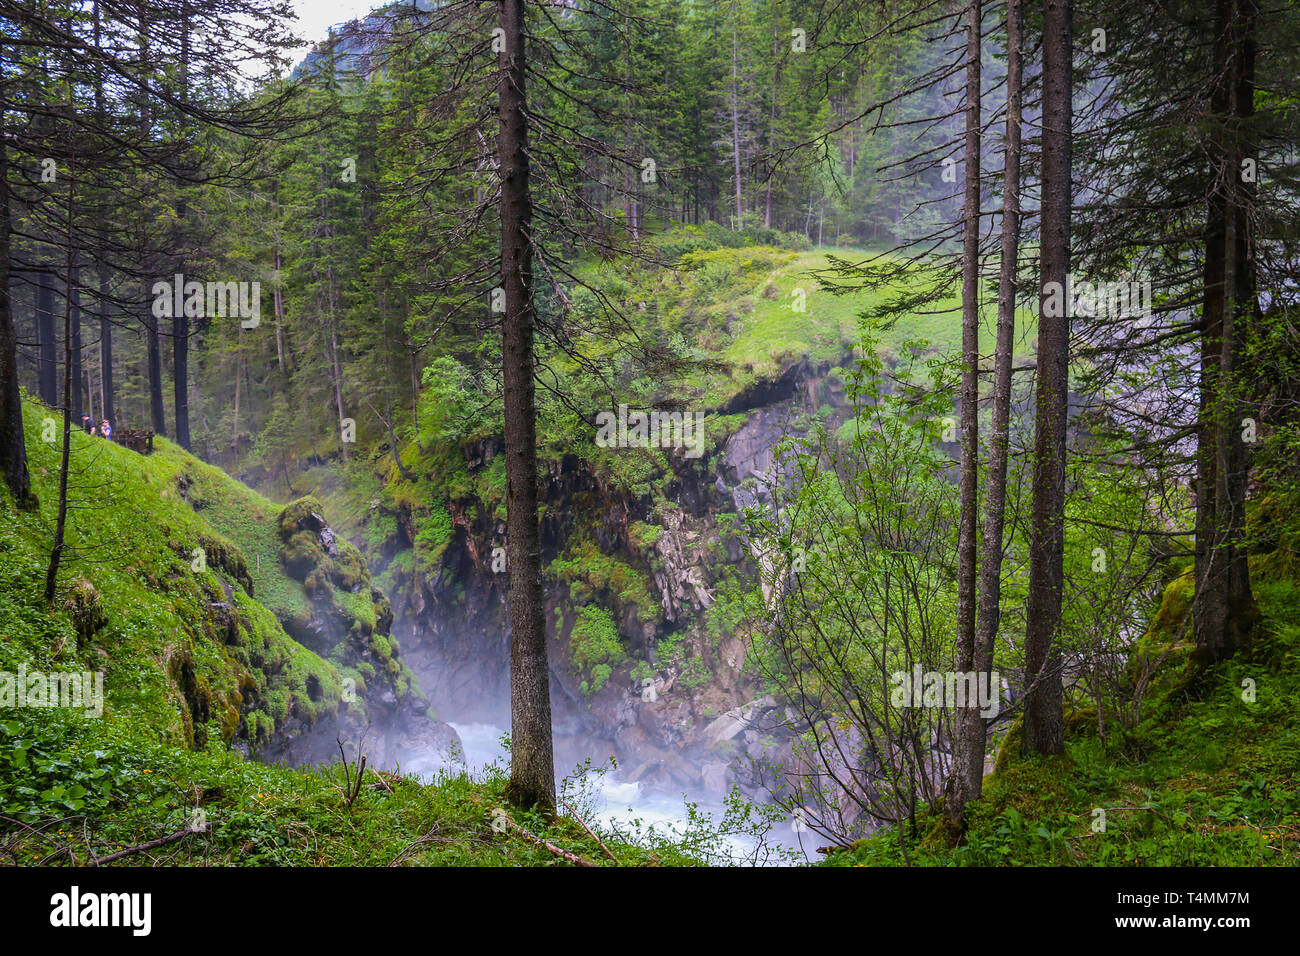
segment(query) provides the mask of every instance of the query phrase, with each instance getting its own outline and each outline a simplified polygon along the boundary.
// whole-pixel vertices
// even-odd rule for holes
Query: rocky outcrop
[[[666,621],[673,624],[688,620],[711,605],[714,597],[707,584],[705,570],[699,562],[698,545],[700,532],[689,529],[691,522],[681,510],[665,509],[660,514],[661,534],[653,547],[659,559],[658,567],[653,571],[654,583],[660,595]]]
[[[789,432],[800,430],[817,410],[829,405],[831,428],[845,405],[839,378],[799,363],[779,379],[737,397],[724,411],[749,414],[721,443],[697,460],[671,454],[666,496],[652,502],[605,483],[583,462],[568,455],[545,468],[541,534],[545,564],[570,555],[580,534],[593,540],[593,557],[613,560],[623,578],[643,578],[644,589],[611,583],[614,576],[578,566],[578,581],[560,580],[547,589],[557,770],[585,757],[616,756],[624,778],[651,786],[721,796],[734,785],[758,796],[792,758],[791,738],[798,730],[775,700],[762,695],[754,669],[747,667],[747,636],[708,621],[722,580],[753,575],[756,567],[740,521],[718,519],[769,502],[773,482],[779,481],[773,449]],[[440,713],[508,727],[508,640],[505,575],[494,570],[489,555],[505,541],[500,517],[467,501],[450,503],[452,531],[436,571],[421,573],[399,556],[415,542],[417,521],[408,513],[396,513],[399,541],[385,544],[376,557],[393,602],[394,626],[408,662]],[[610,611],[627,654],[598,688],[574,666],[570,643],[579,607],[590,601]],[[487,442],[465,451],[473,468],[485,467],[501,449]]]
[[[342,739],[346,750],[366,754],[370,766],[387,770],[460,747],[455,730],[430,716],[428,701],[409,667],[400,658],[401,646],[391,635],[393,612],[387,597],[372,584],[369,571],[358,549],[338,537],[323,516],[324,507],[311,496],[286,505],[278,517],[282,563],[289,577],[302,584],[305,601],[280,621],[291,637],[337,666],[342,677],[343,691],[336,712],[310,721],[294,715],[278,724],[269,739],[255,742],[257,757],[297,765],[332,761],[339,756],[338,741]]]

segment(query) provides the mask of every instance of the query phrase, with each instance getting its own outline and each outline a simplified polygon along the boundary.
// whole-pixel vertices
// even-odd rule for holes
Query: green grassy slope
[[[832,258],[853,264],[864,263],[870,254],[860,249],[832,247],[802,251],[759,245],[710,249],[707,245],[684,254],[673,270],[635,268],[628,272],[613,265],[585,270],[584,278],[623,301],[629,315],[637,315],[640,303],[669,330],[679,332],[692,347],[724,367],[685,384],[699,392],[699,405],[713,410],[756,382],[777,377],[789,366],[806,358],[813,365],[841,363],[847,350],[859,343],[862,317],[904,287],[901,283],[887,291],[856,288],[839,295],[824,288],[818,278],[831,278]],[[879,329],[879,348],[895,352],[907,341],[925,340],[937,353],[953,353],[960,345],[960,296],[955,281],[952,293]],[[1017,316],[1017,354],[1031,354],[1037,317],[1023,309]],[[983,313],[983,351],[992,353],[997,313],[991,300]],[[672,251],[690,246],[691,230],[680,230],[665,237]],[[873,264],[879,268],[890,260],[885,256]]]
[[[164,856],[181,863],[389,863],[424,834],[437,833],[402,857],[410,863],[553,863],[557,857],[516,835],[493,833],[489,811],[504,804],[500,775],[482,784],[447,776],[431,787],[393,775],[370,776],[352,808],[345,805],[342,769],[300,770],[260,765],[228,747],[241,740],[255,748],[289,721],[308,726],[347,707],[365,707],[366,681],[385,680],[405,694],[410,676],[375,625],[388,603],[368,589],[369,575],[350,544],[329,559],[300,526],[320,504],[309,499],[281,509],[163,439],[149,458],[75,431],[72,438],[70,553],[60,573],[57,599],[48,607],[41,595],[57,505],[58,423],[41,405],[27,402],[25,422],[37,510],[19,511],[4,491],[0,498],[0,672],[103,672],[105,702],[101,718],[64,708],[0,707],[0,859],[21,864],[81,862],[203,822],[212,826],[169,845]],[[349,627],[339,646],[314,652],[291,638],[280,622],[326,612]],[[581,853],[602,852],[574,823],[526,822]],[[628,861],[660,859],[672,850],[624,849]],[[356,679],[360,701],[344,701],[344,681]]]
[[[59,430],[47,412],[31,402],[24,408],[30,465],[40,508],[18,513],[6,496],[2,503],[9,515],[0,534],[0,617],[3,621],[0,665],[11,670],[21,662],[48,670],[103,669],[110,714],[153,727],[160,739],[180,745],[202,745],[209,738],[229,742],[238,732],[246,700],[312,721],[338,702],[341,684],[337,669],[289,639],[265,604],[256,599],[258,580],[272,592],[272,577],[284,578],[277,558],[266,557],[260,570],[241,545],[198,514],[183,498],[195,475],[206,485],[213,479],[198,461],[162,439],[154,456],[146,457],[79,432],[73,434],[68,546],[54,609],[45,608],[41,593],[56,511]],[[278,508],[250,500],[245,503],[250,522],[269,520]],[[195,673],[187,692],[183,672]]]

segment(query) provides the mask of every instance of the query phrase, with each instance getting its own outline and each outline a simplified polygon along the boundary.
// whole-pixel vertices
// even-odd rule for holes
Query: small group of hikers
[[[81,417],[81,426],[87,434],[99,436],[112,441],[114,432],[113,428],[107,419],[103,420],[98,427],[95,426],[89,415],[83,414]]]

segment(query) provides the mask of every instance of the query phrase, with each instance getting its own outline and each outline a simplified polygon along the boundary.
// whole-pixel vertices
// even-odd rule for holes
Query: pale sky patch
[[[298,18],[289,25],[294,33],[310,43],[316,43],[327,37],[330,27],[340,25],[352,19],[363,19],[373,8],[383,5],[381,0],[293,0],[293,6]]]

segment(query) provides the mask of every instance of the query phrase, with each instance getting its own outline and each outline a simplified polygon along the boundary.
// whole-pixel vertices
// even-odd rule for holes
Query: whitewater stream
[[[623,780],[593,753],[590,765],[605,771],[586,774],[586,794],[577,798],[588,807],[588,823],[607,832],[614,829],[626,832],[653,827],[657,833],[681,836],[688,832],[687,800],[697,806],[697,815],[709,815],[715,824],[722,821],[725,809],[721,804],[680,792],[672,793]],[[501,740],[507,729],[491,723],[450,721],[461,740],[464,754],[429,754],[408,768],[430,779],[440,772],[465,770],[481,777],[492,764],[508,767],[508,755]],[[735,834],[724,837],[721,842],[732,862],[765,865],[781,865],[815,858],[816,835],[796,833],[790,821],[778,822],[767,833],[763,841],[770,847],[780,847],[797,855],[792,860],[788,854],[778,855],[759,848],[758,840],[749,835]],[[556,766],[561,778],[570,769]]]

